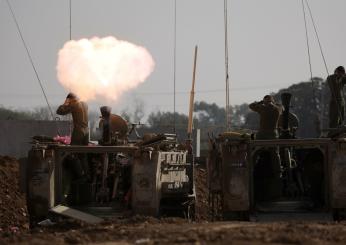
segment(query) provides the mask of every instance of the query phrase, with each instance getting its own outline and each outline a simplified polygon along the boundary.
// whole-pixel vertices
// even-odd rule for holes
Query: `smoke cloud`
[[[145,81],[152,72],[155,64],[151,55],[145,48],[122,40],[118,40],[114,37],[109,37],[101,38],[95,37],[91,39],[83,39],[76,41],[74,40],[66,42],[63,48],[58,52],[57,75],[59,81],[65,89],[76,94],[83,100],[105,99],[115,101],[124,93],[136,87]]]

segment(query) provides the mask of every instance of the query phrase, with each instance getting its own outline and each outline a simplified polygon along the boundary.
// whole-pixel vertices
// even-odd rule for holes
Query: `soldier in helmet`
[[[343,88],[346,83],[346,81],[345,68],[342,66],[338,66],[335,70],[333,75],[328,76],[327,81],[331,94],[330,98],[329,113],[329,127],[332,128],[336,128],[343,125],[344,120],[344,116],[345,104],[343,93]]]
[[[272,95],[267,95],[265,96],[264,96],[263,100],[259,102],[254,102],[249,105],[250,109],[256,112],[260,115],[260,126],[258,131],[256,135],[256,139],[273,139],[278,138],[278,130],[277,132],[279,116],[282,112],[282,107],[276,104],[274,99]]]
[[[99,122],[99,127],[102,131],[102,138],[98,141],[102,145],[112,145],[120,143],[120,140],[123,144],[127,139],[128,135],[127,136],[128,131],[128,127],[126,119],[125,121],[121,116],[115,114],[111,114],[111,108],[107,106],[102,106],[101,108],[100,106],[101,117],[100,124]]]
[[[82,101],[73,93],[69,93],[66,98],[64,104],[59,106],[56,113],[59,115],[63,115],[72,114],[73,122],[73,130],[71,140],[71,145],[88,145],[89,141],[88,117],[88,107],[86,103]]]

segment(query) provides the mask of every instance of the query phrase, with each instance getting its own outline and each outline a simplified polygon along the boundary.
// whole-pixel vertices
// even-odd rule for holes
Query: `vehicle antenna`
[[[72,0],[69,0],[69,29],[70,27],[69,32],[69,39],[72,40]]]
[[[229,91],[229,64],[228,45],[228,8],[227,4],[228,0],[224,0],[224,19],[225,45],[225,70],[226,90],[226,108],[225,112],[226,116],[226,127],[227,131],[229,131],[231,127],[231,119],[230,110]]]
[[[310,74],[310,78],[312,86],[312,91],[313,101],[315,109],[317,112],[316,119],[318,123],[318,131],[320,132],[322,128],[323,121],[321,120],[321,116],[317,115],[322,113],[319,108],[317,102],[317,100],[315,88],[313,76],[311,59],[310,44],[307,25],[306,13],[305,4],[307,5],[309,10],[311,20],[313,24],[316,37],[318,41],[320,50],[324,63],[327,74],[328,76],[329,74],[324,54],[322,48],[322,47],[317,30],[313,16],[307,0],[305,0],[304,4],[304,0],[301,0],[302,9],[303,13],[304,21],[305,33],[307,50],[309,66]],[[339,112],[340,114],[340,110],[338,110]],[[333,90],[332,93],[334,92]]]
[[[173,109],[173,132],[176,133],[176,19],[177,7],[176,0],[174,2],[174,48],[173,53],[174,51],[173,58],[173,70],[174,70],[173,74],[174,92],[173,98],[174,102]]]
[[[16,25],[17,29],[21,39],[24,46],[30,62],[34,71],[39,84],[43,94],[49,110],[52,118],[53,121],[54,119],[54,115],[51,107],[46,94],[43,86],[41,81],[34,63],[29,51],[29,50],[23,36],[19,25],[13,10],[9,2],[9,0],[6,0],[8,6],[10,10],[12,16]],[[59,130],[57,127],[57,129],[59,135]]]

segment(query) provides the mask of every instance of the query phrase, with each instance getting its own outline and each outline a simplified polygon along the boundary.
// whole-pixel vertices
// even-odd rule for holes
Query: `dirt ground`
[[[208,193],[206,186],[206,172],[204,168],[197,168],[195,176],[196,180],[197,203],[196,208],[197,218],[195,222],[189,222],[183,219],[173,218],[158,219],[138,216],[113,220],[109,220],[97,225],[89,225],[71,220],[67,220],[48,227],[38,227],[32,230],[28,230],[28,223],[25,205],[25,197],[19,192],[18,183],[18,163],[15,159],[7,157],[0,157],[0,228],[0,244],[100,244],[104,245],[113,244],[244,244],[346,244],[346,223],[328,222],[277,222],[265,223],[243,222],[209,222],[207,209]]]
[[[25,195],[19,191],[19,164],[17,160],[13,158],[5,156],[0,156],[0,232],[12,232],[25,231],[29,229],[28,220],[28,216],[27,212],[26,205]]]
[[[119,221],[109,221],[97,226],[78,224],[72,224],[47,228],[36,229],[28,233],[20,233],[3,235],[0,239],[0,244],[106,244],[217,244],[346,244],[346,223],[304,223],[300,222],[264,223],[240,222],[225,222],[209,223],[205,222],[195,223],[189,223],[184,220],[178,219],[172,219],[158,220],[150,218],[137,217],[135,220]]]

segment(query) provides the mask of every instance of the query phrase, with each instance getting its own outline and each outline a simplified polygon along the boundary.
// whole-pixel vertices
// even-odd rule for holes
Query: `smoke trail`
[[[58,55],[57,72],[58,80],[66,90],[76,93],[82,100],[91,100],[100,98],[115,101],[125,92],[137,87],[141,83],[143,83],[152,72],[155,64],[152,57],[148,51],[144,48],[122,40],[118,40],[114,37],[101,38],[95,37],[91,39],[82,39],[78,41],[68,41],[60,51]]]

